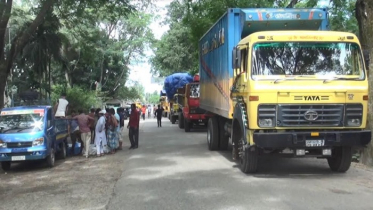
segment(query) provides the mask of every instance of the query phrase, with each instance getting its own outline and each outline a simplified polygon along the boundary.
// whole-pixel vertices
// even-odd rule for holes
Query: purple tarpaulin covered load
[[[193,82],[193,77],[187,73],[176,73],[166,77],[164,84],[164,89],[168,98],[173,98],[173,95],[176,93],[177,89],[182,87],[189,83]]]

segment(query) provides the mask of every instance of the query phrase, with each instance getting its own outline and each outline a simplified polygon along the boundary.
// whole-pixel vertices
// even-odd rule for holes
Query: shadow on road
[[[267,156],[263,156],[259,158],[258,165],[258,169],[257,173],[253,174],[248,174],[248,176],[252,176],[260,178],[280,178],[278,177],[287,178],[293,178],[298,176],[300,178],[305,178],[311,176],[313,177],[323,175],[338,175],[343,176],[343,174],[337,173],[332,172],[328,167],[326,159],[306,158],[293,158],[279,157]],[[229,144],[228,150],[222,151],[217,151],[220,155],[233,164],[232,167],[240,171],[238,162],[232,159],[232,146],[233,145]]]

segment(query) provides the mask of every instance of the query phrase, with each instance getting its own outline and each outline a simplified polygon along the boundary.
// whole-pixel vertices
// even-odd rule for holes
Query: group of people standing
[[[81,141],[82,145],[85,149],[84,156],[87,157],[89,156],[89,145],[92,143],[96,144],[97,154],[98,157],[104,155],[104,147],[107,146],[110,150],[110,154],[114,154],[118,150],[122,150],[122,133],[124,126],[124,109],[120,108],[119,107],[116,111],[112,108],[104,110],[99,109],[91,109],[89,115],[85,114],[83,110],[79,110],[77,115],[74,109],[71,111],[71,115],[68,128],[72,143],[72,148],[73,152],[77,141]]]

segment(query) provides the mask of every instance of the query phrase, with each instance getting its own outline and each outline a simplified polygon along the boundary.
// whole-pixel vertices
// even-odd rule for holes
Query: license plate
[[[11,159],[13,161],[21,161],[25,160],[25,156],[12,156]]]
[[[306,140],[306,147],[320,147],[324,146],[325,141],[323,140]]]

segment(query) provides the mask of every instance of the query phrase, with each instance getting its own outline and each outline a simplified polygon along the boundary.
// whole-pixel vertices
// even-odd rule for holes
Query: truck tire
[[[58,154],[58,158],[63,159],[65,159],[67,155],[66,145],[65,142],[62,142],[60,146],[61,148],[59,149],[61,149]]]
[[[247,174],[248,173],[254,173],[257,171],[258,161],[258,149],[254,146],[250,147],[247,145],[243,145],[242,148],[243,150],[242,155],[239,160],[240,160],[240,167],[241,171]]]
[[[207,142],[209,150],[213,151],[219,149],[219,128],[218,121],[216,117],[211,117],[208,122],[207,137]]]
[[[174,124],[175,124],[176,120],[176,116],[172,116],[171,119],[171,123]]]
[[[11,162],[9,161],[3,161],[5,162],[1,162],[1,166],[3,170],[3,171],[7,171],[10,170],[11,166]]]
[[[51,148],[50,155],[47,156],[46,160],[48,167],[52,168],[53,166],[54,168],[55,162],[55,152],[54,148]]]
[[[328,158],[327,157],[328,164],[331,170],[336,172],[340,172],[342,173],[347,171],[350,167],[352,159],[352,148],[350,147],[337,147],[332,150],[332,157]]]
[[[183,129],[184,127],[184,118],[182,113],[179,113],[178,125],[180,129]]]
[[[185,132],[190,132],[191,126],[192,126],[191,122],[187,121],[188,120],[184,118],[184,128]]]
[[[219,149],[222,150],[226,150],[228,149],[229,141],[229,136],[227,135],[226,134],[224,126],[226,121],[224,120],[226,119],[220,118],[219,119]]]

